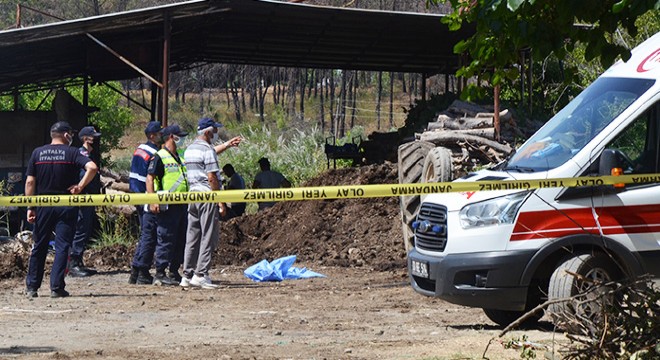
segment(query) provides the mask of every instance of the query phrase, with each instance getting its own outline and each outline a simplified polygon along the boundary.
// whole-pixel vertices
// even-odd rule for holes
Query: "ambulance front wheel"
[[[549,305],[548,311],[554,323],[568,331],[574,333],[581,329],[577,319],[585,318],[596,324],[602,316],[602,308],[614,299],[610,296],[602,296],[604,292],[611,290],[612,282],[622,279],[623,273],[612,257],[602,252],[588,252],[574,255],[564,259],[555,270],[550,279],[548,295],[548,299],[554,302]]]

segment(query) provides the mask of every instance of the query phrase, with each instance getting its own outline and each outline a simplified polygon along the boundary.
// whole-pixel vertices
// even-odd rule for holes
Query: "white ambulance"
[[[526,311],[549,299],[569,297],[588,284],[578,279],[619,280],[647,274],[660,276],[660,182],[657,177],[649,176],[646,182],[622,187],[600,186],[458,193],[428,195],[423,199],[415,224],[415,245],[408,255],[408,268],[412,286],[417,292],[462,305],[482,308],[490,319],[503,326],[512,322]],[[508,159],[493,169],[472,173],[456,181],[495,181],[562,178],[584,176],[611,175],[612,168],[625,174],[660,174],[660,32],[637,47],[627,62],[617,62],[549,121]]]

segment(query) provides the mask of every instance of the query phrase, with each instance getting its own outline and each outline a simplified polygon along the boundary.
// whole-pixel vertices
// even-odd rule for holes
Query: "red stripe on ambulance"
[[[525,212],[520,213],[511,237],[510,241],[535,240],[553,238],[558,238],[566,236],[587,233],[599,235],[600,232],[594,219],[591,207],[590,208],[569,209]],[[641,206],[609,207],[595,208],[604,235],[614,235],[626,233],[643,233],[660,232],[660,206],[656,205],[639,205]]]

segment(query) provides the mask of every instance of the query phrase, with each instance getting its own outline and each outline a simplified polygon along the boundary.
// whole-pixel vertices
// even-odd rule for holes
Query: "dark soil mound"
[[[313,262],[324,265],[349,266],[367,266],[381,270],[405,266],[405,253],[402,242],[398,198],[388,198],[296,201],[279,203],[267,210],[223,223],[219,247],[214,258],[215,264],[230,264],[243,265],[295,254],[299,261]],[[388,163],[357,168],[329,170],[303,186],[322,186],[397,183],[397,174],[395,165]]]

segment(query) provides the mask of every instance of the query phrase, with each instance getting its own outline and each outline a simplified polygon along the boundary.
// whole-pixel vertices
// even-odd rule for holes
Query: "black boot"
[[[177,282],[177,284],[181,282],[182,277],[178,270],[173,270],[175,271],[170,270],[168,273],[168,277],[173,280]]]
[[[83,260],[82,255],[79,259],[79,266],[91,275],[94,275],[98,273],[97,270],[85,266]]]
[[[168,285],[178,285],[178,282],[172,279],[165,274],[165,270],[157,270],[157,271],[153,279],[153,284],[157,286]]]
[[[139,269],[137,267],[131,266],[131,272],[128,281],[129,284],[136,284],[137,282],[138,277],[139,273]]]
[[[139,269],[138,270],[138,274],[136,280],[136,284],[141,285],[145,285],[152,284],[154,280],[150,273],[149,274],[149,269],[145,268],[141,268]]]
[[[95,274],[95,272],[88,270],[90,269],[85,268],[80,257],[75,256],[71,256],[69,263],[69,270],[68,275],[72,277],[87,277]]]

